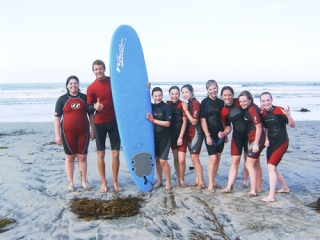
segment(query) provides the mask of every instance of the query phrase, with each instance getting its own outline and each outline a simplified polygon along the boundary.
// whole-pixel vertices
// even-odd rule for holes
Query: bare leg
[[[274,202],[275,200],[275,195],[277,180],[277,171],[276,166],[273,165],[268,163],[267,169],[268,167],[269,182],[270,188],[269,195],[261,200],[261,201],[268,202]]]
[[[229,173],[228,184],[226,188],[221,192],[223,193],[228,193],[232,191],[232,188],[235,181],[235,179],[238,173],[238,168],[240,163],[241,155],[236,155],[232,156],[232,163],[230,167]]]
[[[198,184],[197,189],[201,190],[201,189],[205,188],[205,185],[203,175],[203,169],[199,159],[199,154],[191,154],[191,159],[194,166],[194,168],[196,172],[196,181],[198,181]]]
[[[256,184],[257,192],[260,193],[262,192],[262,171],[260,163],[260,158],[258,158],[257,161],[256,161],[254,166],[256,170]]]
[[[186,187],[186,184],[184,178],[186,170],[186,153],[184,152],[180,152],[179,150],[178,154],[179,164],[179,169],[180,173],[179,171],[180,181],[179,179],[181,187]]]
[[[277,179],[280,184],[281,184],[282,188],[277,191],[277,193],[289,193],[290,191],[290,190],[285,181],[282,175],[276,167],[277,173]]]
[[[164,160],[160,159],[159,162],[160,160],[161,167],[163,170],[164,174],[166,178],[166,188],[164,189],[169,190],[172,188],[171,183],[171,169],[169,165],[167,160]]]
[[[244,153],[244,158],[243,173],[243,185],[244,187],[248,187],[249,186],[248,181],[249,173],[247,168],[246,167],[246,161],[247,155],[248,154]]]
[[[250,178],[251,184],[251,189],[249,193],[249,194],[256,195],[256,182],[257,184],[256,178],[257,174],[256,172],[256,168],[254,167],[255,163],[258,160],[251,158],[247,157],[246,164],[246,166],[248,170]]]
[[[181,186],[180,177],[181,179],[180,175],[179,164],[178,153],[178,149],[174,149],[176,150],[172,150],[174,161],[174,165],[175,171],[178,181],[178,185],[179,187]]]
[[[107,182],[105,174],[105,159],[104,161],[105,156],[105,152],[104,150],[102,151],[97,151],[98,159],[98,167],[101,180],[102,184],[101,189],[98,191],[102,192],[106,192],[108,191],[107,186]]]
[[[112,150],[112,163],[113,179],[113,185],[115,190],[117,191],[121,191],[122,189],[122,188],[118,183],[118,177],[120,165],[119,152],[119,150]]]
[[[160,188],[158,187],[162,186],[162,168],[159,157],[156,157],[156,168],[158,179],[158,183],[153,187],[156,188]]]
[[[74,191],[74,183],[73,179],[74,171],[74,163],[76,156],[77,155],[65,155],[66,159],[65,160],[65,166],[67,177],[69,184],[69,191]]]
[[[221,155],[219,152],[218,154],[210,155],[209,157],[208,174],[209,183],[208,184],[208,191],[213,192],[214,192],[214,189],[212,188],[216,187],[221,188],[220,186],[215,183],[215,179],[219,165],[220,160],[221,156]]]
[[[87,169],[87,155],[84,155],[78,154],[78,166],[80,174],[82,186],[85,190],[87,187],[86,183]]]

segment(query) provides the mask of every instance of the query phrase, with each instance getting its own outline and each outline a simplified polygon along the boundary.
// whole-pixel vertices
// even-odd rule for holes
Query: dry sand
[[[242,187],[242,162],[234,188],[234,193],[222,195],[219,190],[215,193],[209,193],[205,190],[197,191],[190,188],[175,188],[168,193],[162,188],[143,194],[139,192],[132,181],[122,153],[119,182],[124,190],[118,194],[122,197],[131,196],[141,197],[146,201],[137,216],[110,220],[98,220],[90,221],[80,220],[70,211],[69,200],[75,197],[89,197],[109,200],[118,197],[111,185],[110,150],[107,150],[107,179],[109,183],[109,193],[99,194],[100,182],[96,161],[95,142],[90,143],[88,159],[88,184],[90,189],[86,191],[80,188],[80,179],[77,166],[75,170],[76,192],[67,193],[67,180],[64,168],[64,155],[62,147],[54,143],[53,123],[0,123],[0,218],[8,218],[18,220],[13,224],[8,226],[7,231],[0,233],[0,239],[237,239],[320,239],[320,213],[306,205],[317,200],[320,195],[319,172],[320,174],[319,121],[309,122],[297,122],[297,128],[289,130],[290,144],[289,149],[279,166],[291,190],[290,194],[277,194],[275,203],[265,203],[258,201],[268,193],[268,178],[266,169],[265,150],[262,154],[261,161],[263,172],[263,192],[256,198],[244,197],[246,189]],[[230,145],[226,144],[222,157],[216,183],[226,187],[230,161]],[[201,156],[206,182],[208,159],[207,153],[204,146]],[[191,184],[194,180],[194,172],[188,169],[185,180]],[[172,157],[169,161],[172,168],[173,177],[172,184],[176,185]],[[191,166],[190,158],[187,157],[187,167]]]

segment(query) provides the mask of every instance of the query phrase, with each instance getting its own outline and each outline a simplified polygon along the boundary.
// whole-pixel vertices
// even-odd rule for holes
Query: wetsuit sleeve
[[[206,104],[207,100],[205,99],[201,102],[200,107],[200,120],[202,118],[206,118]]]
[[[87,103],[86,108],[87,106],[87,112],[89,115],[94,114],[95,110],[93,107],[93,105],[88,105]],[[81,98],[86,104],[87,102],[87,95],[85,94],[81,94]]]
[[[89,85],[87,89],[87,110],[88,114],[93,114],[95,111],[94,107],[95,99],[95,94],[93,92],[92,85]]]
[[[59,98],[56,103],[55,110],[55,117],[61,117],[63,115],[63,111],[64,103],[63,96],[59,97]]]
[[[166,105],[165,114],[165,120],[171,122],[172,118],[172,107],[170,105],[166,104],[164,105]]]
[[[228,108],[224,107],[223,107],[221,111],[221,119],[225,127],[226,126],[231,126],[231,124],[228,118],[228,112],[229,112]]]

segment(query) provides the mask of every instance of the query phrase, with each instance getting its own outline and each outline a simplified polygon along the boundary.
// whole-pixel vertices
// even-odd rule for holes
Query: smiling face
[[[208,94],[211,99],[215,99],[217,98],[218,90],[218,86],[215,84],[210,84],[207,89]]]
[[[184,100],[191,100],[193,96],[193,92],[191,92],[187,87],[183,87],[181,91],[182,91],[182,95]]]
[[[250,106],[251,102],[250,98],[249,100],[248,97],[245,95],[241,96],[240,95],[239,100],[240,106],[244,109],[245,109]]]
[[[73,95],[77,95],[79,90],[79,85],[78,81],[74,80],[76,79],[71,79],[67,85],[67,88],[70,94]]]
[[[169,94],[172,101],[174,103],[178,101],[180,97],[180,93],[178,89],[172,89]]]
[[[160,91],[155,91],[152,93],[152,97],[155,104],[159,104],[161,101],[162,103],[163,93]]]
[[[224,90],[222,94],[222,98],[225,104],[225,105],[229,106],[232,105],[234,96],[233,96],[232,92],[228,89]]]
[[[265,110],[270,110],[272,108],[272,104],[273,100],[270,94],[269,93],[265,93],[267,94],[264,94],[260,96],[260,100],[261,104]]]
[[[96,78],[96,79],[101,80],[105,79],[105,69],[103,65],[94,65],[93,68],[93,73],[95,74]]]

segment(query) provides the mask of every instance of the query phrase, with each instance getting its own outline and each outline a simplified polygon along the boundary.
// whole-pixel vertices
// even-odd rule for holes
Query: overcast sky
[[[0,0],[0,83],[12,83],[64,82],[69,75],[77,75],[83,83],[95,80],[90,66],[95,59],[102,59],[108,66],[110,41],[114,30],[121,24],[131,25],[138,33],[144,52],[150,82],[168,81],[189,83],[205,81],[209,79],[215,79],[219,81],[245,82],[254,81],[320,81],[320,0],[260,0],[156,0],[5,0]]]

